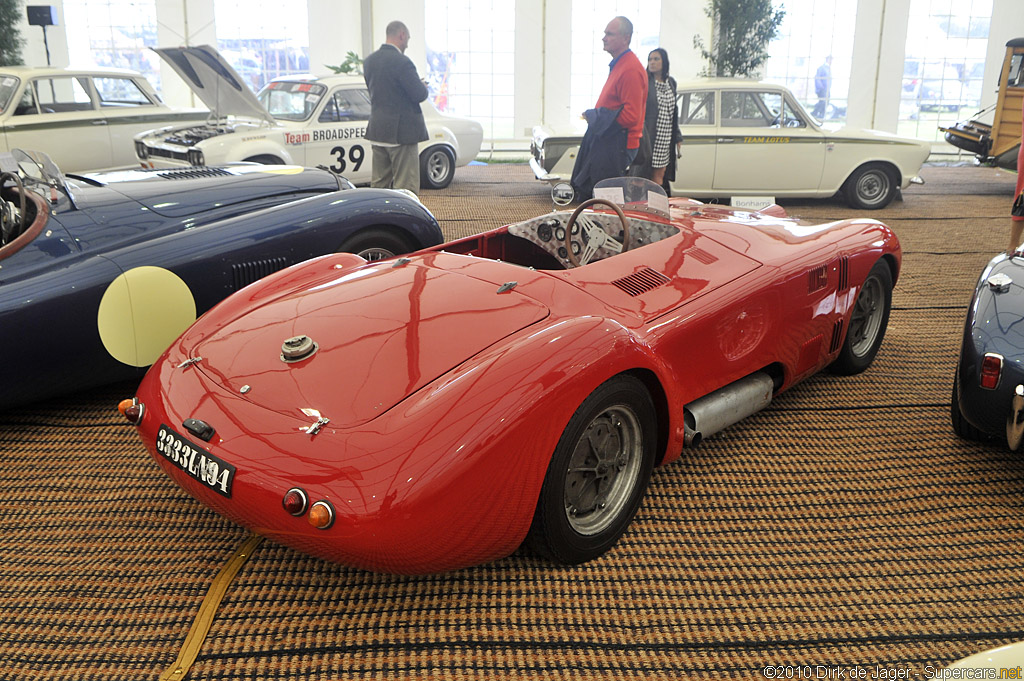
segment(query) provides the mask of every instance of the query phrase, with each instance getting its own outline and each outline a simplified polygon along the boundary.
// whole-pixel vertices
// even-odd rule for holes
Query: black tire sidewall
[[[451,182],[454,176],[455,168],[455,161],[453,153],[446,147],[442,146],[434,146],[429,148],[421,154],[420,161],[420,184],[421,188],[432,189],[442,189],[448,186]],[[429,161],[432,156],[438,153],[443,154],[447,157],[449,164],[449,171],[445,177],[441,182],[437,183],[431,180],[429,173]]]
[[[632,376],[620,375],[610,379],[596,389],[581,405],[573,415],[560,438],[550,462],[543,484],[527,543],[537,552],[562,564],[578,564],[598,557],[614,545],[628,527],[641,503],[653,468],[657,443],[655,409],[649,393],[641,381]],[[607,529],[594,535],[582,535],[571,527],[564,511],[564,495],[567,466],[579,440],[587,428],[596,417],[607,409],[616,405],[628,406],[637,417],[641,431],[643,460],[628,501],[619,516]]]
[[[869,210],[881,209],[891,203],[899,188],[897,179],[894,172],[885,165],[878,163],[871,163],[858,168],[847,181],[846,196],[848,203],[855,208]],[[857,186],[861,179],[869,173],[880,173],[885,175],[889,184],[889,188],[884,200],[873,203],[867,203],[860,197],[857,191]]]
[[[345,240],[339,247],[337,252],[358,253],[370,248],[383,248],[391,252],[395,256],[410,252],[416,249],[405,242],[404,238],[381,228],[370,228],[359,232]]]

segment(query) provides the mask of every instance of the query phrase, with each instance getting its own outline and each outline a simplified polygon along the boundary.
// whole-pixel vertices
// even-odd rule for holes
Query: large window
[[[784,7],[786,12],[777,37],[770,44],[765,79],[786,85],[814,116],[820,120],[844,120],[847,115],[848,97],[854,38],[851,28],[856,23],[857,0],[786,0]]]
[[[89,64],[132,69],[142,72],[159,91],[159,70],[161,58],[147,48],[157,45],[157,33],[155,0],[64,0],[63,7],[70,62],[77,65]]]
[[[307,6],[307,0],[215,0],[214,4],[218,49],[254,92],[278,76],[310,72]],[[316,64],[312,71],[320,73],[326,69]]]
[[[942,139],[938,125],[948,125],[959,119],[971,116],[980,106],[982,82],[992,9],[992,0],[911,0],[902,83],[898,129],[900,134],[936,141]]]
[[[572,0],[572,21],[570,69],[571,74],[569,123],[584,130],[585,124],[580,118],[581,114],[588,109],[593,108],[609,73],[608,65],[612,58],[608,53],[603,51],[602,40],[606,26],[615,16],[624,16],[632,22],[634,30],[630,46],[646,69],[648,53],[659,45],[661,6],[660,0]]]
[[[514,137],[514,76],[515,1],[509,0],[425,0],[425,38],[428,66],[427,77],[431,99],[440,111],[471,118],[482,124],[485,139],[510,139]]]

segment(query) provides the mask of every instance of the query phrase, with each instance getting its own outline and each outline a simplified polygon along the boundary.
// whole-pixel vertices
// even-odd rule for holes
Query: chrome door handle
[[[718,138],[716,141],[721,144],[732,143],[736,142],[735,138]]]
[[[92,121],[92,125],[107,125],[107,120],[103,119],[97,119]]]

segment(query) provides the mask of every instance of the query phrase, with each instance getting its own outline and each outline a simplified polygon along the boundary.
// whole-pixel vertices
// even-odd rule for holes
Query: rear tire
[[[971,441],[981,441],[987,439],[987,434],[978,429],[965,419],[959,406],[958,379],[954,377],[952,392],[950,413],[952,429],[956,435],[963,439]]]
[[[385,260],[417,249],[408,244],[404,238],[385,228],[373,227],[362,231],[346,240],[337,251],[353,253],[369,261]]]
[[[451,149],[445,146],[432,146],[420,155],[420,187],[428,189],[441,189],[447,187],[453,179],[455,170],[455,158]]]
[[[872,210],[884,208],[893,200],[899,188],[899,183],[896,173],[890,166],[880,163],[868,163],[855,170],[847,180],[844,186],[844,192],[848,203],[855,208]]]
[[[621,374],[608,380],[587,397],[571,418],[556,447],[545,477],[527,542],[534,551],[562,564],[579,564],[600,556],[613,546],[629,525],[642,500],[654,464],[656,445],[656,419],[653,401],[645,387],[637,378]]]
[[[892,278],[888,265],[880,258],[873,266],[861,287],[851,313],[845,340],[837,358],[830,367],[830,372],[841,375],[852,375],[862,372],[871,365],[883,341],[891,309],[892,287]]]

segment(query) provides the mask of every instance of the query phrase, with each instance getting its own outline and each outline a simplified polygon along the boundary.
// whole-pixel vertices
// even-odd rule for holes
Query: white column
[[[308,0],[309,48],[310,72],[315,75],[332,73],[325,65],[338,66],[344,61],[349,50],[364,58],[368,55],[362,43],[362,24],[363,20],[360,0]]]
[[[213,0],[155,0],[157,23],[157,47],[193,46],[207,44],[216,47],[217,41]],[[202,102],[197,99],[192,91],[166,62],[162,62],[160,72],[162,97],[170,106],[204,108]]]
[[[895,132],[897,127],[910,5],[910,0],[860,0],[858,4],[849,96],[848,125]]]

